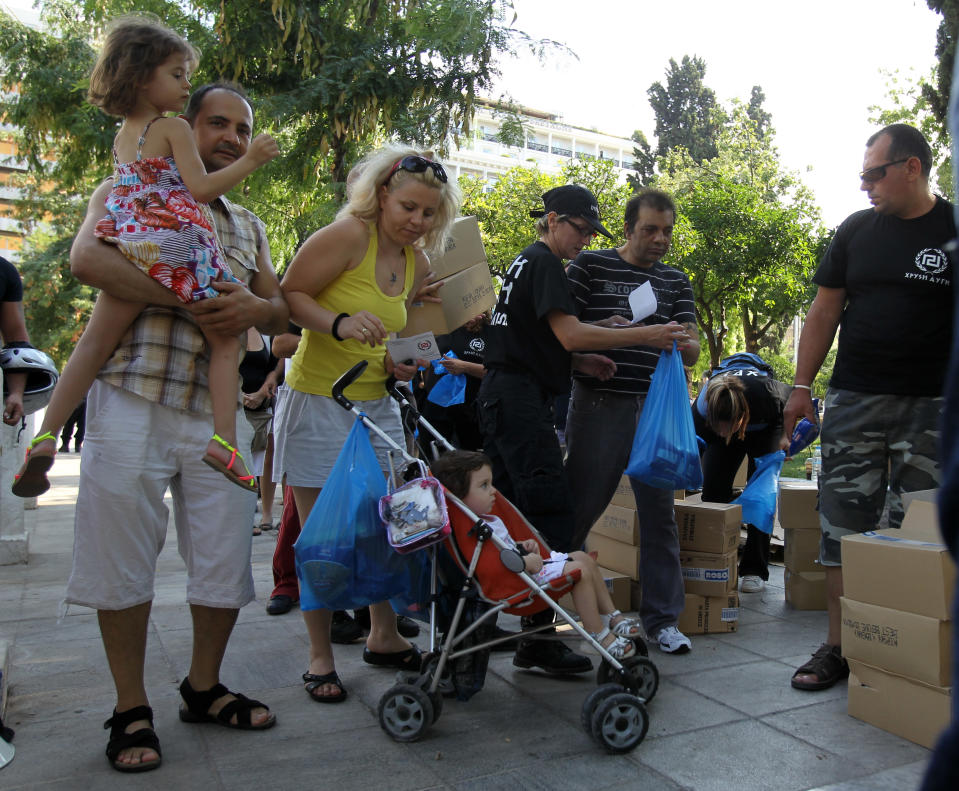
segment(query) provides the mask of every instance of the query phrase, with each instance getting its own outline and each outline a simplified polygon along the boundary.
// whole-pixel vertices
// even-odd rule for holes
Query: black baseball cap
[[[598,232],[611,239],[614,238],[600,222],[597,199],[589,190],[579,185],[565,185],[554,188],[543,194],[542,198],[546,210],[530,210],[530,216],[536,218],[542,217],[550,212],[556,212],[557,214],[583,218]]]

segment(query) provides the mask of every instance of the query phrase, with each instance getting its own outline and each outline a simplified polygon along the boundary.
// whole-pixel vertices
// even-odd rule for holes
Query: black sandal
[[[305,683],[304,688],[313,701],[324,703],[336,703],[341,702],[347,698],[348,692],[335,671],[323,675],[313,674],[308,672],[303,674],[302,678]],[[316,690],[327,684],[331,684],[336,686],[340,689],[339,693],[332,695],[323,695],[315,694]]]
[[[162,762],[162,756],[159,741],[153,727],[153,712],[150,706],[138,706],[119,713],[114,710],[113,716],[104,723],[104,729],[110,728],[110,737],[106,750],[106,755],[111,766],[117,771],[129,773],[148,771],[158,768]],[[156,760],[142,762],[135,764],[128,764],[116,761],[120,753],[131,748],[145,748],[154,750],[157,755]],[[125,728],[137,720],[146,720],[150,722],[150,728],[142,728],[129,734],[125,733]]]
[[[813,655],[811,659],[795,671],[791,680],[792,687],[800,690],[815,691],[826,689],[849,676],[849,668],[846,660],[842,656],[840,647],[824,643]],[[796,675],[815,675],[819,681],[812,682],[797,680]]]
[[[262,730],[272,727],[276,722],[276,717],[271,713],[267,720],[258,724],[253,724],[251,718],[251,710],[258,708],[270,709],[265,704],[229,690],[223,685],[219,683],[207,691],[195,691],[185,677],[179,688],[180,694],[186,706],[179,709],[179,717],[181,721],[189,723],[216,723],[232,729],[249,730]],[[215,716],[208,711],[214,702],[225,695],[234,695],[235,699],[225,704]],[[235,714],[236,722],[231,721]]]

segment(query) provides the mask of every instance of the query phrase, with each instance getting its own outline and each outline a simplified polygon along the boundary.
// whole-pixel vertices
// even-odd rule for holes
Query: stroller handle
[[[337,379],[334,383],[331,389],[332,396],[335,401],[348,411],[352,410],[354,405],[344,394],[342,391],[355,381],[365,370],[368,364],[368,360],[361,360]]]

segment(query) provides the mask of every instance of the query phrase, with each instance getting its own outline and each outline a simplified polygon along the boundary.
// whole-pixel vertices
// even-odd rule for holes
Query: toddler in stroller
[[[642,637],[642,627],[638,621],[627,617],[615,608],[596,562],[584,552],[561,553],[552,551],[547,559],[541,556],[536,541],[531,539],[517,544],[510,535],[503,521],[490,513],[493,508],[496,492],[492,484],[492,472],[490,460],[482,453],[454,449],[440,457],[431,467],[434,476],[472,511],[483,519],[500,539],[518,549],[524,556],[525,570],[541,585],[575,570],[580,570],[580,580],[572,587],[571,595],[584,627],[591,635],[610,655],[620,661],[636,654],[634,639]]]

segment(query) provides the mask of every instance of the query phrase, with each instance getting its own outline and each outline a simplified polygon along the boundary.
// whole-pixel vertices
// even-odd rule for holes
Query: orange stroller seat
[[[485,541],[474,575],[480,596],[491,603],[509,602],[505,612],[526,617],[546,609],[548,605],[517,574],[506,570],[500,558],[500,549],[491,541]],[[476,523],[448,495],[447,504],[452,531],[447,540],[447,548],[464,575],[468,573],[470,563],[479,542],[474,527]],[[509,500],[497,492],[492,514],[502,520],[512,538],[518,543],[528,539],[536,539],[542,558],[549,559],[549,549],[542,537]],[[578,569],[542,584],[543,592],[556,602],[571,589],[582,576]]]

